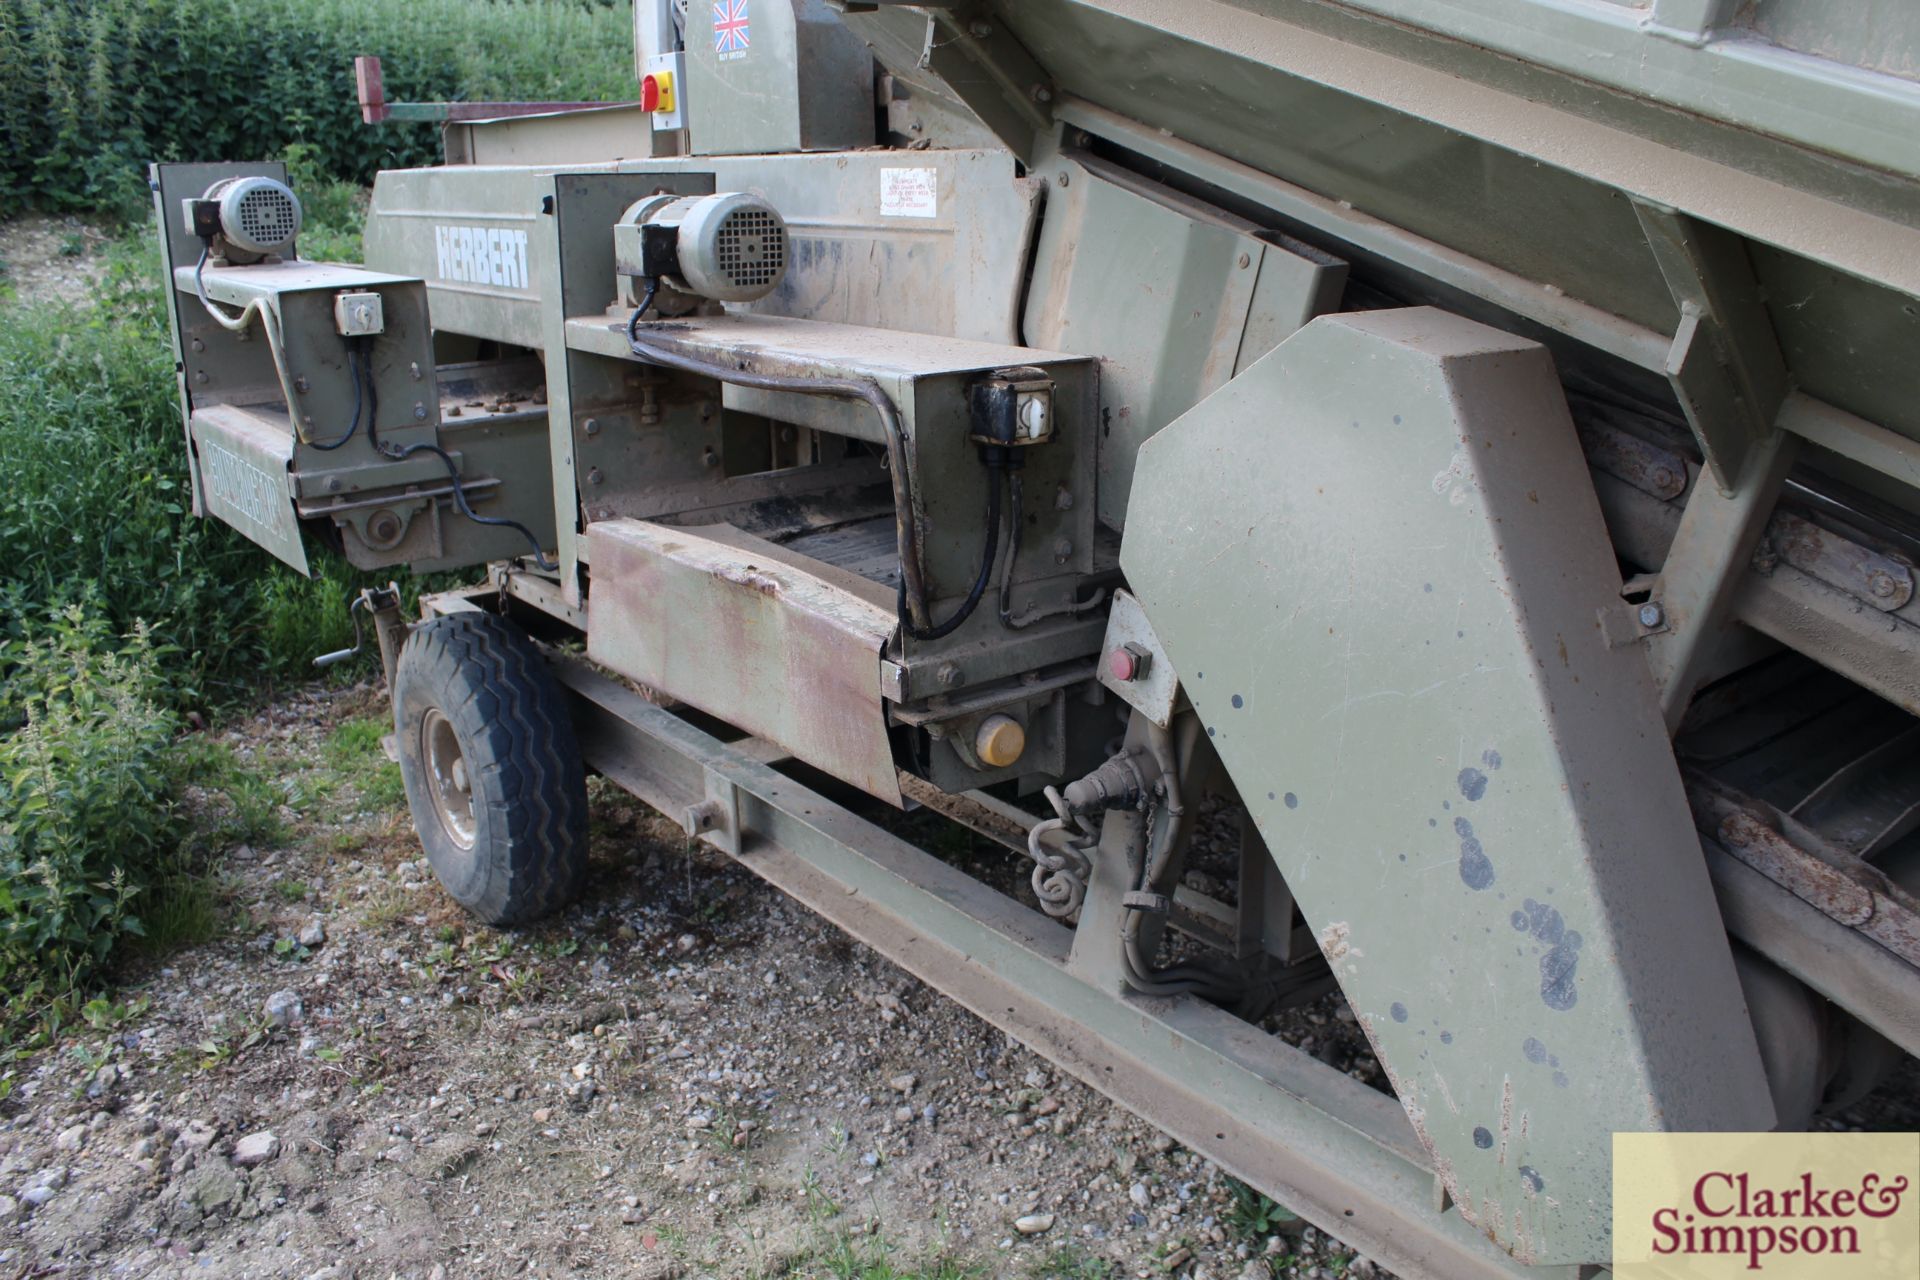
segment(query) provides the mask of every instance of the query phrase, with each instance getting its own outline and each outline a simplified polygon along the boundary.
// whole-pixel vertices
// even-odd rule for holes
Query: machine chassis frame
[[[1309,1221],[1395,1271],[1445,1280],[1569,1280],[1593,1274],[1591,1266],[1524,1266],[1487,1240],[1455,1210],[1399,1103],[1243,1020],[1196,997],[1156,998],[1107,989],[1096,967],[1075,956],[1075,930],[969,876],[774,767],[785,754],[752,738],[726,742],[559,646],[542,647],[570,702],[575,735],[587,766],[665,815],[682,815],[690,837],[708,844],[983,1019],[1234,1175],[1276,1196]],[[495,588],[481,587],[423,597],[426,617],[501,606]],[[507,580],[514,604],[573,626],[578,619],[524,574]]]

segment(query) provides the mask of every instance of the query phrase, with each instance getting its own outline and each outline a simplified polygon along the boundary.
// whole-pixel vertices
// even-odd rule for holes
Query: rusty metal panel
[[[288,473],[295,444],[286,425],[276,426],[241,408],[219,405],[193,411],[190,426],[206,510],[305,575],[309,569]]]
[[[1524,1261],[1593,1262],[1609,1256],[1610,1138],[1615,1130],[1766,1129],[1775,1122],[1768,1088],[1644,654],[1610,646],[1596,617],[1621,588],[1584,458],[1548,353],[1536,344],[1433,309],[1416,308],[1320,317],[1143,447],[1121,565],[1450,1190],[1465,1215]]]
[[[592,576],[587,643],[588,657],[625,676],[692,705],[778,745],[801,760],[898,806],[902,802],[880,694],[879,658],[896,624],[890,596],[884,589],[851,576],[789,562],[774,545],[724,526],[676,528],[628,518],[593,523],[586,533]]]

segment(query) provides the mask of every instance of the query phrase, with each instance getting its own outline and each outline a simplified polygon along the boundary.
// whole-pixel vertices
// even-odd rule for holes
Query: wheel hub
[[[425,766],[430,804],[436,818],[448,836],[462,849],[473,849],[477,836],[469,772],[453,725],[438,708],[430,708],[423,718],[420,731],[421,745],[420,757]]]

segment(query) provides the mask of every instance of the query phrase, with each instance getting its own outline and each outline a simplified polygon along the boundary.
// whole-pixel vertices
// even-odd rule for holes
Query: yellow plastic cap
[[[975,749],[978,758],[987,765],[997,768],[1013,765],[1021,756],[1025,746],[1025,733],[1023,727],[1009,715],[996,714],[983,721],[976,732]]]

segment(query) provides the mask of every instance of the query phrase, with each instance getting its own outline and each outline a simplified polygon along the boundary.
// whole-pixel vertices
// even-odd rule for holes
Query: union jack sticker
[[[750,41],[748,0],[713,0],[713,28],[716,53],[719,61],[728,61],[746,57]]]

